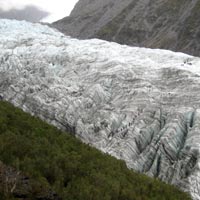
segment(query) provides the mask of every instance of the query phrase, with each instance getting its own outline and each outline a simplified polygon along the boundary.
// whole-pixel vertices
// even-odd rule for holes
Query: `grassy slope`
[[[52,187],[64,200],[141,200],[186,200],[191,198],[188,195],[171,186],[156,180],[134,172],[127,169],[125,163],[114,158],[84,144],[72,136],[61,132],[54,127],[47,124],[38,119],[27,114],[8,103],[0,101],[0,160],[7,164],[15,167],[20,170],[27,173],[32,177],[47,187]]]

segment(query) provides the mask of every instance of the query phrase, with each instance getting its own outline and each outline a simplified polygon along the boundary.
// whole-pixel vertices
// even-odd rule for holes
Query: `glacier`
[[[137,171],[162,180],[166,182],[177,186],[183,190],[189,192],[194,200],[200,200],[200,75],[200,58],[176,52],[166,50],[141,48],[128,46],[96,39],[86,40],[78,40],[64,35],[56,30],[40,24],[33,24],[23,21],[0,20],[0,98],[9,102],[63,130],[69,131],[84,142],[116,157],[125,161],[128,167]]]

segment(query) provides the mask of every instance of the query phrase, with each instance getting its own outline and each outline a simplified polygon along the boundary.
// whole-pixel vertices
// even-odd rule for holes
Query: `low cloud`
[[[29,5],[31,6],[27,6],[21,9],[14,8],[9,10],[1,9],[0,7],[0,18],[13,19],[20,20],[24,20],[32,22],[38,22],[43,19],[47,17],[50,13],[47,12],[40,9],[35,6]]]

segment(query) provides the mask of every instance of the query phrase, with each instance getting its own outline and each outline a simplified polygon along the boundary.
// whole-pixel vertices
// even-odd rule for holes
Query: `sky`
[[[3,18],[2,16],[6,16],[4,18],[12,18],[9,16],[13,16],[13,18],[19,19],[23,18],[26,20],[31,21],[35,21],[52,22],[60,19],[69,15],[74,6],[78,1],[79,0],[0,0],[0,18]]]

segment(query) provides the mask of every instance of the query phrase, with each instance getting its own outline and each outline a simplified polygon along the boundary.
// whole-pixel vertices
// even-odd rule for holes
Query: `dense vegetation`
[[[36,118],[29,115],[7,103],[0,101],[0,160],[6,164],[14,167],[24,172],[47,187],[51,187],[55,191],[65,200],[180,200],[186,200],[191,198],[187,195],[176,188],[156,180],[134,172],[127,169],[125,163],[84,144],[74,137],[60,131],[54,127],[47,124]]]

